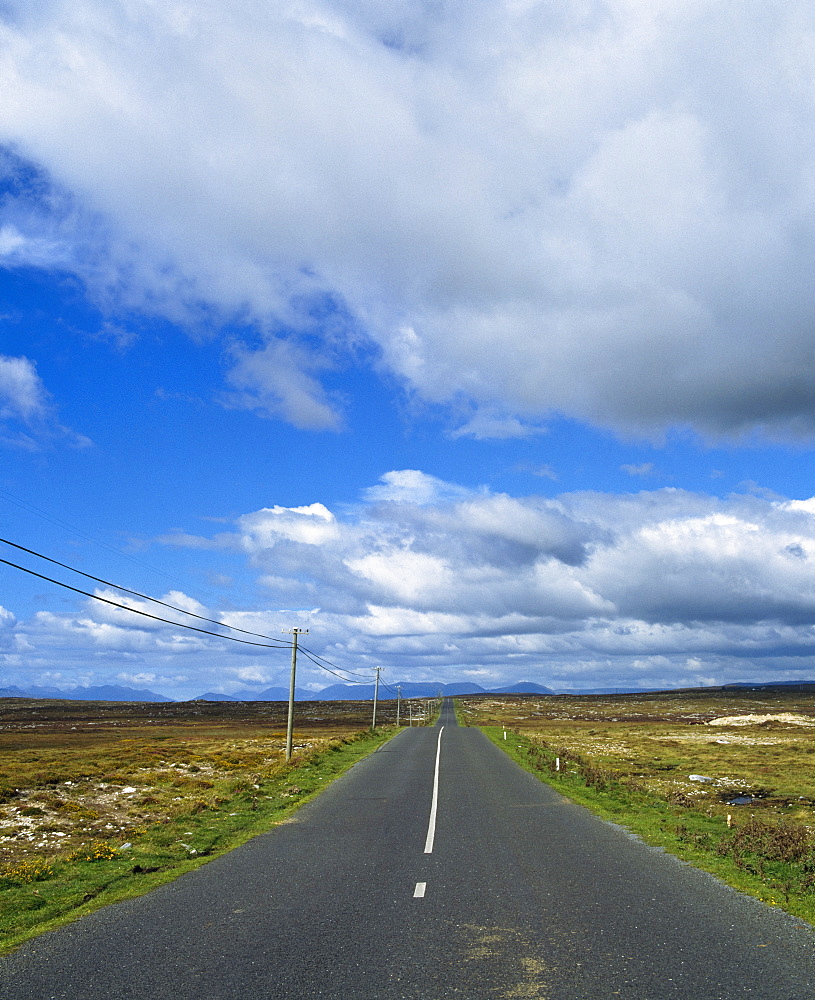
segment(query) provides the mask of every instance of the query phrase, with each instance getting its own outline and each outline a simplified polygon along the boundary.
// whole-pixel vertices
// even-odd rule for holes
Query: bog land
[[[0,699],[0,950],[7,950],[26,938],[113,901],[140,894],[232,848],[286,818],[301,804],[394,733],[395,702],[379,703],[377,732],[370,733],[371,702],[297,703],[293,756],[285,762],[286,704],[278,702],[121,703]]]
[[[369,732],[371,702],[298,702],[292,761],[284,761],[286,705],[278,702],[121,703],[0,699],[0,951],[107,903],[145,892],[287,819],[296,808],[394,733],[395,702],[380,703],[378,732]],[[479,726],[521,765],[572,799],[740,889],[815,923],[815,694],[795,691],[722,693],[718,690],[613,696],[475,696],[456,699],[461,723]]]
[[[732,885],[815,924],[815,694],[782,690],[733,692],[717,690],[610,696],[471,697],[457,700],[461,724],[483,726],[485,733],[522,765],[567,796],[656,845],[724,879]]]

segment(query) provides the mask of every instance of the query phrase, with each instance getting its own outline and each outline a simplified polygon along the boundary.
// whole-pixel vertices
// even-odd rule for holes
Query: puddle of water
[[[751,795],[739,795],[727,800],[727,805],[748,805],[753,803],[754,799]]]

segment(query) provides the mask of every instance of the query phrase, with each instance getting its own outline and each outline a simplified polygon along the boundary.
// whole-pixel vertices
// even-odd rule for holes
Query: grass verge
[[[506,740],[504,726],[481,726],[482,731],[517,763],[573,801],[635,833],[650,845],[658,846],[685,861],[712,874],[733,887],[815,924],[815,839],[807,826],[791,820],[762,817],[760,813],[730,819],[711,810],[695,809],[686,802],[671,802],[636,782],[568,750],[515,730],[508,730]]]
[[[396,730],[389,727],[338,739],[317,749],[296,753],[288,764],[277,760],[256,768],[251,778],[239,778],[195,800],[186,800],[175,814],[129,831],[128,840],[99,838],[66,856],[25,858],[0,869],[0,954],[8,952],[27,939],[71,921],[105,905],[143,894],[229,851],[280,822],[356,763],[392,737]]]

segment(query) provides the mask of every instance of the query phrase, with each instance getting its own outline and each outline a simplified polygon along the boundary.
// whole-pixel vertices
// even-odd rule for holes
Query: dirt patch
[[[776,723],[793,726],[815,726],[815,719],[807,716],[789,712],[783,712],[775,714],[756,714],[718,717],[709,721],[707,725],[725,727],[736,727],[765,725],[769,723]]]

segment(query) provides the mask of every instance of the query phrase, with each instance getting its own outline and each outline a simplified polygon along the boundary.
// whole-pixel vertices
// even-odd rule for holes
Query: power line
[[[251,642],[166,619],[99,596],[38,573],[1,558],[2,563],[64,588],[121,609],[168,624],[224,639],[267,648],[290,648],[292,643],[203,616],[142,593],[93,575],[34,550],[4,538],[0,537],[0,542],[101,584],[200,620],[247,635],[268,639],[272,644]],[[347,683],[355,684],[354,677],[362,679],[363,675],[338,665],[300,644],[299,650],[319,668]],[[64,524],[56,519],[51,519],[57,523]],[[385,684],[388,690],[394,690]]]
[[[100,578],[45,555],[37,551],[18,544],[4,538],[0,538],[0,542],[35,556],[55,565],[59,566],[86,578],[159,605],[207,622],[245,634],[267,639],[276,644],[287,647],[292,645],[284,640],[247,630],[216,620],[211,619],[144,594]]]
[[[320,668],[339,677],[346,682],[353,684],[359,682],[352,679],[354,678],[362,678],[368,680],[363,675],[355,672],[347,668],[342,667],[308,649],[301,644],[297,648]],[[350,679],[338,673],[323,664],[329,664],[338,671],[342,671],[346,674],[350,675]],[[393,693],[396,694],[395,690],[385,682],[381,681],[380,683]],[[378,668],[372,668],[374,671]]]
[[[14,495],[4,488],[0,488],[0,497],[31,513],[51,523],[67,529],[72,533],[84,539],[141,567],[175,582],[184,585],[182,580],[156,567],[96,538],[79,528],[47,512],[33,504]]]
[[[354,684],[353,676],[350,678],[331,669],[318,662],[318,658],[312,654],[301,645],[298,646],[299,651],[314,663],[319,668],[335,676],[348,683]]]
[[[355,672],[347,668],[340,666],[312,651],[307,649],[301,645],[299,648],[309,654],[317,660],[319,660],[339,670],[341,670],[353,676],[361,677],[364,675]]]
[[[268,643],[261,643],[222,634],[183,623],[175,622],[99,596],[38,573],[30,569],[0,558],[0,563],[7,565],[33,576],[87,597],[150,619],[171,625],[178,628],[182,628],[213,636],[219,639],[268,648],[290,647],[292,645],[284,640],[277,640],[278,645],[273,646]]]

